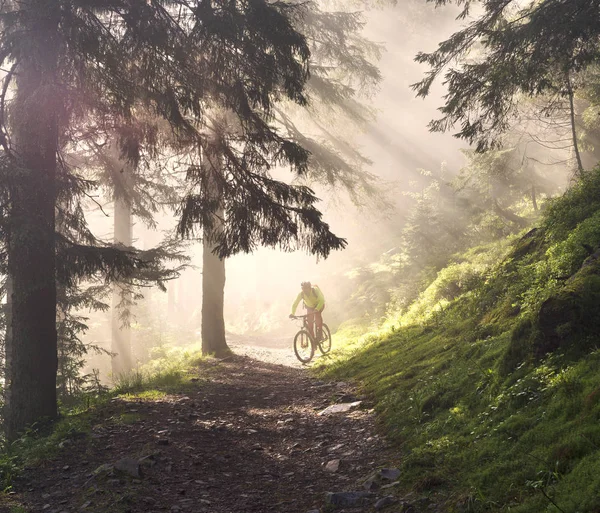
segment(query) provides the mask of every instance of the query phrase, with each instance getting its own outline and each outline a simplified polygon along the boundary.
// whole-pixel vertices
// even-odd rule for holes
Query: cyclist
[[[317,285],[313,285],[309,282],[301,282],[301,291],[298,295],[292,306],[292,312],[290,318],[294,317],[297,307],[302,299],[307,312],[307,319],[309,332],[313,340],[320,341],[322,337],[322,329],[323,323],[322,312],[325,307],[325,299],[323,293]],[[317,338],[315,339],[314,327],[315,323],[317,330]]]

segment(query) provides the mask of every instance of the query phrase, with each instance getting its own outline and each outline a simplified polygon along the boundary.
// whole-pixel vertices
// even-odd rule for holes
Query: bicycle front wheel
[[[308,332],[304,330],[300,330],[296,335],[294,339],[294,351],[297,357],[302,363],[306,363],[310,362],[314,355],[314,349],[312,341]]]
[[[332,340],[330,331],[327,325],[323,323],[322,330],[322,339],[319,344],[319,349],[323,355],[327,354],[331,349],[332,344]]]

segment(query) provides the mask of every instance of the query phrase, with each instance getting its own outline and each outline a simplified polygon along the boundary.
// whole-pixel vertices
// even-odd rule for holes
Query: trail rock
[[[157,459],[155,455],[151,454],[152,455],[145,456],[139,459],[138,462],[140,466],[147,467],[152,467],[157,464]]]
[[[362,485],[365,490],[372,492],[377,490],[381,487],[379,483],[376,475],[373,475],[368,478],[364,481]]]
[[[345,445],[343,444],[338,444],[336,445],[331,447],[326,451],[329,453],[331,453],[336,451],[340,449]],[[321,442],[321,444],[319,444],[319,446],[326,445],[326,442]]]
[[[354,401],[356,402],[334,404],[326,408],[317,414],[320,416],[328,415],[338,413],[344,413],[356,408],[363,402],[360,401]]]
[[[400,470],[394,468],[390,469],[384,468],[386,469],[381,469],[379,473],[382,479],[384,480],[391,481],[395,481],[400,475]]]
[[[110,464],[103,464],[96,468],[93,472],[94,475],[107,474],[111,473],[114,469],[114,466]]]
[[[326,503],[336,508],[353,508],[368,505],[376,496],[372,493],[364,491],[357,491],[353,492],[326,492]]]
[[[134,478],[141,478],[141,469],[138,460],[130,458],[124,458],[116,462],[114,466],[115,470],[117,470]]]
[[[399,501],[393,496],[387,496],[380,499],[375,503],[374,508],[377,510],[379,510],[396,503]]]
[[[335,459],[328,462],[325,467],[325,471],[333,473],[337,472],[339,469],[341,461],[339,459]]]
[[[342,393],[336,400],[340,403],[351,403],[356,402],[359,400],[358,399],[355,395],[346,393]]]
[[[368,491],[375,491],[381,488],[383,483],[387,484],[383,486],[389,487],[388,485],[390,481],[394,481],[396,479],[400,476],[400,471],[397,469],[393,469],[385,468],[371,474],[362,484],[363,488]],[[399,483],[397,482],[393,482],[392,485],[393,486]]]

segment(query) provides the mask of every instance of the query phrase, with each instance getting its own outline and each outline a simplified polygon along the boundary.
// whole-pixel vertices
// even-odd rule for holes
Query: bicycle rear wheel
[[[295,336],[294,341],[294,351],[297,357],[302,363],[306,363],[310,362],[314,355],[314,349],[312,341],[310,336],[308,332],[304,330],[300,330]]]
[[[326,324],[323,324],[322,329],[322,339],[319,343],[319,349],[323,355],[327,354],[331,350],[332,340],[330,330]]]

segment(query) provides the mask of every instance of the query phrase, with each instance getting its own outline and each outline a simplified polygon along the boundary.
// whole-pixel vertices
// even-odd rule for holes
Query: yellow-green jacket
[[[305,305],[309,308],[320,310],[324,307],[325,301],[324,296],[320,289],[317,285],[313,285],[309,294],[305,294],[302,290],[298,295],[292,306],[292,315],[295,315],[296,310],[301,300],[303,300]]]

